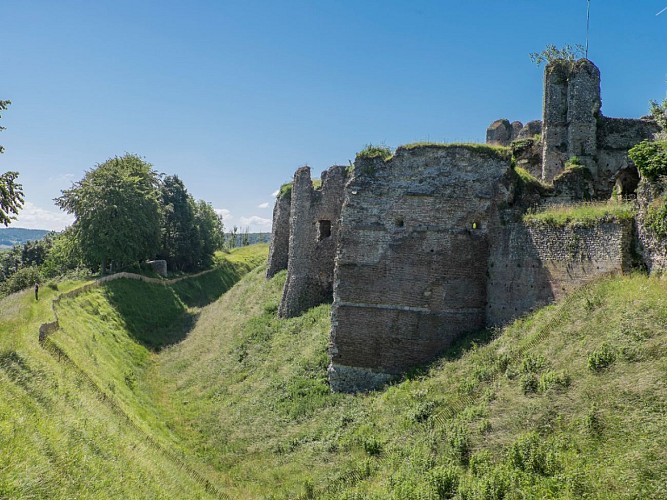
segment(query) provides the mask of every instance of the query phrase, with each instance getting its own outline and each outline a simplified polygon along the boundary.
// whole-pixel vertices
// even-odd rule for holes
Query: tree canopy
[[[23,195],[22,186],[16,180],[19,174],[14,171],[11,171],[0,174],[0,223],[6,226],[14,219],[23,205]],[[12,103],[7,100],[0,100],[0,111],[4,111]],[[4,148],[0,145],[0,153],[4,153]],[[5,129],[0,126],[0,131]]]
[[[136,155],[128,154],[121,157],[114,157],[86,172],[83,179],[75,183],[54,201],[60,208],[75,215],[74,233],[83,258],[91,266],[101,265],[104,272],[109,261],[117,268],[153,257],[158,252],[160,241],[160,211],[158,185],[158,176],[151,165]]]
[[[211,205],[202,200],[196,202],[188,192],[183,183],[177,176],[167,176],[162,181],[160,187],[163,219],[162,220],[162,244],[160,256],[168,261],[169,265],[175,269],[188,271],[203,267],[209,264],[215,251],[223,246],[223,223]]]

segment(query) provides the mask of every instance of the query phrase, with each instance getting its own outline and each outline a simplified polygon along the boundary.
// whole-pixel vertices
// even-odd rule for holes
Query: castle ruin
[[[631,270],[637,259],[634,221],[609,218],[590,225],[555,227],[524,222],[521,216],[528,207],[610,198],[612,193],[628,195],[636,190],[639,177],[627,154],[629,148],[661,131],[651,119],[611,119],[601,115],[600,72],[589,60],[552,62],[545,70],[543,119],[525,124],[499,119],[487,129],[487,145],[416,144],[399,147],[391,158],[357,156],[353,171],[335,165],[322,174],[321,185],[314,187],[308,166],[298,169],[290,189],[281,190],[276,203],[267,277],[287,268],[287,277],[279,310],[280,317],[292,317],[324,301],[333,300],[329,377],[333,391],[353,391],[377,388],[410,369],[433,360],[460,335],[494,325],[500,325],[560,297],[599,275]],[[531,187],[515,170],[520,166],[543,181]]]

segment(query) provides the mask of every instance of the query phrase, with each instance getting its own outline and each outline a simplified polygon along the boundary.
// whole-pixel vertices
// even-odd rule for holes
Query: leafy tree
[[[195,219],[198,232],[200,251],[197,261],[197,265],[201,267],[210,264],[215,251],[221,249],[224,243],[224,227],[221,218],[214,209],[211,204],[202,200],[198,200],[195,205]]]
[[[127,154],[121,157],[114,157],[86,172],[83,179],[73,184],[71,188],[63,191],[61,196],[55,199],[56,204],[67,212],[75,215],[74,234],[84,260],[91,266],[101,265],[102,272],[106,271],[107,262],[118,268],[150,258],[156,254],[160,243],[160,221],[158,177],[151,165],[136,155]]]
[[[42,267],[44,275],[50,277],[54,277],[62,275],[71,270],[80,269],[85,267],[83,259],[76,236],[74,226],[69,226],[62,232],[53,236],[50,247]]]
[[[159,256],[167,260],[172,268],[184,270],[189,270],[195,267],[195,263],[200,252],[200,245],[195,218],[195,202],[187,191],[182,181],[176,176],[166,176],[160,186],[162,217],[161,237],[162,241],[161,250]]]
[[[23,205],[24,198],[21,184],[16,182],[19,173],[12,171],[0,174],[0,222],[6,226],[13,220]],[[0,100],[0,111],[4,111],[12,103],[7,100]],[[4,153],[4,148],[0,145],[0,153]],[[0,126],[0,131],[5,129]]]
[[[585,49],[583,45],[579,44],[572,46],[568,44],[564,45],[561,49],[552,44],[548,44],[543,51],[530,53],[529,56],[532,62],[539,66],[544,63],[550,63],[557,60],[574,61],[583,57],[585,53]]]

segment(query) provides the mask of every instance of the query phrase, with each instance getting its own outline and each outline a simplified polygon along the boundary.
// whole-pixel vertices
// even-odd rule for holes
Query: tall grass
[[[562,301],[517,321],[502,331],[480,332],[462,339],[439,361],[378,392],[357,395],[331,394],[326,383],[330,324],[328,304],[317,307],[294,319],[278,320],[276,312],[286,275],[283,271],[267,282],[261,267],[248,272],[238,284],[216,299],[199,277],[183,289],[148,290],[137,281],[115,295],[103,287],[61,303],[59,311],[64,327],[53,337],[81,371],[59,362],[36,345],[24,347],[28,334],[15,335],[10,353],[0,359],[3,450],[13,450],[0,464],[0,496],[36,496],[201,497],[211,493],[188,471],[196,470],[220,491],[234,498],[663,498],[667,482],[666,387],[667,281],[640,275],[601,280],[577,291]],[[5,299],[0,317],[3,347],[8,345],[8,324],[37,325],[50,314],[24,295]],[[177,343],[148,344],[147,337],[170,339],[169,328],[183,328]],[[103,399],[116,401],[127,418],[120,419]],[[250,254],[229,254],[239,265],[253,260]],[[160,313],[161,319],[140,312],[152,308]],[[81,374],[95,381],[94,391]]]

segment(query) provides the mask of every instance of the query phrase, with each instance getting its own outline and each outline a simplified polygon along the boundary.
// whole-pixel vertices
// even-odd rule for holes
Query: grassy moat
[[[463,339],[437,362],[380,391],[367,394],[331,394],[327,384],[329,305],[315,307],[296,319],[280,320],[275,316],[286,273],[264,280],[265,244],[218,255],[216,271],[168,287],[127,280],[111,282],[71,299],[63,299],[57,309],[61,328],[41,347],[36,336],[40,324],[54,319],[50,300],[82,283],[61,284],[56,291],[45,287],[38,303],[28,291],[2,299],[0,305],[0,497],[82,498],[424,498],[660,498],[667,495],[667,355],[667,280],[642,274],[597,280],[556,304],[516,321],[503,330],[481,332]]]

